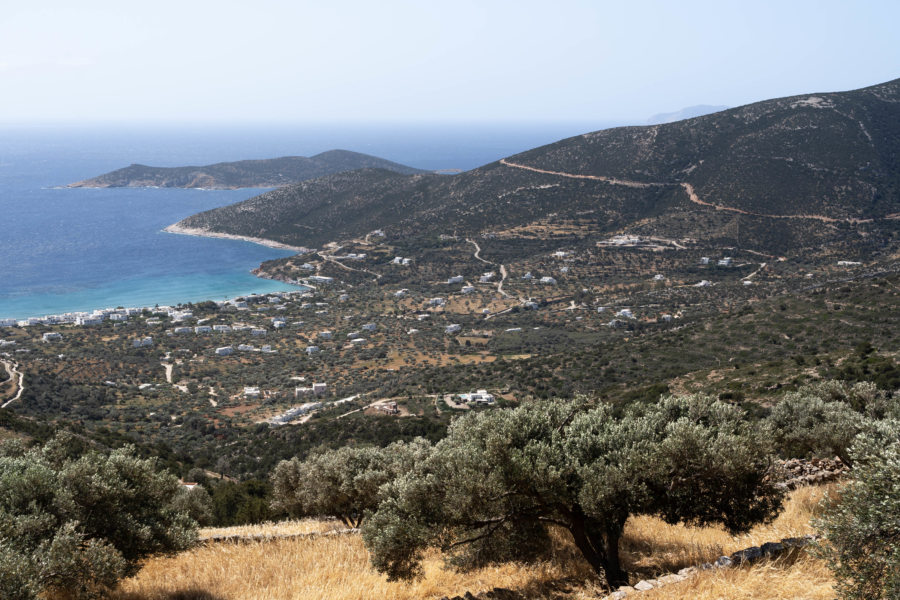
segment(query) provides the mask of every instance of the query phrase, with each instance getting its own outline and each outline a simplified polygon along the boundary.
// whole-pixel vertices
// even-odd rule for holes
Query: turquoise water
[[[57,187],[135,163],[163,166],[201,165],[224,161],[292,155],[310,155],[336,148],[365,152],[424,169],[468,169],[541,144],[601,127],[596,124],[559,123],[530,125],[435,125],[310,126],[242,128],[130,127],[7,127],[0,130],[0,318],[21,318],[108,307],[174,304],[298,288],[254,277],[249,271],[265,260],[288,256],[292,252],[239,241],[164,234],[161,229],[194,213],[244,200],[263,190],[97,189],[61,189]]]

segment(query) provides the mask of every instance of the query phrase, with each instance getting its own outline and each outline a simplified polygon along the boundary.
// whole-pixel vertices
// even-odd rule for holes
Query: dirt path
[[[174,365],[169,363],[161,363],[165,370],[166,381],[171,384],[173,383],[172,378]]]
[[[503,284],[507,276],[505,266],[501,263],[499,266],[499,270],[501,274],[501,279],[496,285],[497,292],[504,297],[509,298],[513,297],[502,289]],[[480,257],[481,249],[478,243],[471,239],[466,238],[466,241],[475,247],[475,251],[473,257],[477,260],[489,265],[496,267],[497,263],[492,262]]]
[[[15,382],[15,378],[18,377],[17,392],[12,398],[8,400],[0,406],[0,408],[6,408],[14,402],[20,399],[25,389],[24,382],[24,374],[18,370],[18,363],[2,360],[2,362],[11,380]]]
[[[575,174],[541,169],[507,161],[501,158],[500,163],[508,167],[517,168],[539,173],[569,178],[599,181],[615,185],[636,188],[658,187],[680,185],[688,195],[690,201],[698,205],[714,209],[718,211],[724,211],[758,217],[778,219],[792,219],[815,220],[827,223],[836,223],[841,222],[853,224],[857,224],[873,222],[875,219],[866,219],[846,218],[842,219],[823,216],[802,214],[798,215],[778,215],[753,212],[708,202],[700,199],[691,184],[684,182],[677,183],[669,182],[639,182],[602,176]]]
[[[316,253],[324,260],[337,265],[349,271],[365,273],[372,275],[377,279],[381,279],[382,275],[366,269],[360,269],[349,267],[338,260],[334,257],[321,251]]]

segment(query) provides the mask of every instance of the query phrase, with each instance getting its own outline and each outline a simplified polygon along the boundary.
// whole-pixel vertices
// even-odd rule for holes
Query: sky
[[[151,2],[80,0],[0,0],[0,122],[270,122],[274,123],[432,121],[644,121],[652,115],[698,104],[735,106],[779,96],[854,89],[900,77],[900,1],[779,0],[730,1],[480,0],[284,0],[155,0]]]

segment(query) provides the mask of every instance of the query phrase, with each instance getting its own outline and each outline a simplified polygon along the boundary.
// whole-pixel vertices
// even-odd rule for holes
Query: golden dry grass
[[[280,540],[262,543],[212,543],[173,557],[150,559],[138,575],[123,582],[112,600],[283,600],[292,599],[353,600],[375,599],[396,600],[422,600],[505,587],[516,590],[526,597],[577,600],[604,597],[603,587],[574,549],[565,532],[556,531],[551,559],[537,565],[503,564],[463,574],[445,567],[437,551],[428,553],[424,562],[425,578],[413,583],[390,583],[370,567],[366,551],[358,535]],[[668,525],[656,519],[642,517],[629,520],[622,548],[624,566],[633,572],[633,582],[694,564],[713,560],[722,554],[765,542],[810,533],[809,521],[826,489],[810,487],[793,491],[781,516],[771,525],[758,527],[745,536],[733,537],[720,528],[692,528]],[[723,600],[761,598],[824,600],[833,597],[831,576],[821,562],[801,554],[800,559],[766,562],[749,567],[703,572],[683,582],[636,596],[642,600],[675,599]],[[250,533],[279,532],[279,523],[246,530]],[[313,522],[301,521],[290,526],[303,533],[318,526]],[[216,533],[235,533],[231,528]]]
[[[269,522],[252,525],[212,528],[201,528],[198,533],[200,540],[218,536],[230,536],[234,535],[251,536],[267,535],[271,536],[290,535],[298,535],[332,531],[346,528],[343,524],[336,520],[301,519],[299,520],[288,520],[277,522]]]
[[[834,581],[831,574],[822,561],[805,556],[792,563],[773,561],[744,568],[726,569],[704,572],[679,583],[669,585],[633,596],[636,600],[832,600],[834,596]]]

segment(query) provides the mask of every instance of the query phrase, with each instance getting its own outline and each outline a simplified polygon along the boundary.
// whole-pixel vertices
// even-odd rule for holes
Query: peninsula
[[[347,171],[366,168],[378,168],[406,175],[425,172],[418,169],[366,154],[343,150],[332,150],[309,157],[295,156],[267,159],[217,163],[205,166],[157,167],[135,164],[92,178],[69,184],[68,188],[154,187],[220,189],[231,189],[261,187],[280,187],[310,179]]]

